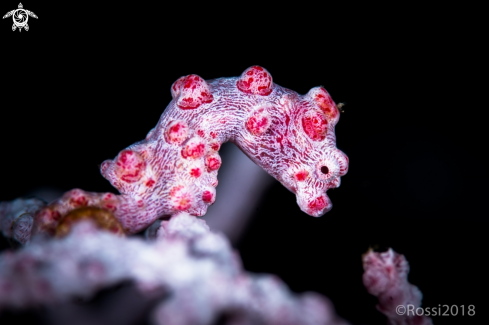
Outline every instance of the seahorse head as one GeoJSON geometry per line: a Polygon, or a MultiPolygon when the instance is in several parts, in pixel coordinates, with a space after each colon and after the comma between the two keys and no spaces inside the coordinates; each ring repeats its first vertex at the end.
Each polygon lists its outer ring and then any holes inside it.
{"type": "Polygon", "coordinates": [[[339,119],[339,111],[327,91],[322,87],[315,87],[303,96],[288,96],[290,109],[284,109],[281,120],[286,122],[271,127],[278,135],[280,146],[276,146],[274,161],[275,165],[280,167],[277,172],[271,174],[276,178],[287,188],[296,194],[297,202],[303,212],[316,217],[323,215],[332,208],[332,204],[326,193],[327,189],[339,187],[340,183],[340,177],[346,174],[348,169],[348,158],[344,153],[337,149],[334,128],[339,119]]]}

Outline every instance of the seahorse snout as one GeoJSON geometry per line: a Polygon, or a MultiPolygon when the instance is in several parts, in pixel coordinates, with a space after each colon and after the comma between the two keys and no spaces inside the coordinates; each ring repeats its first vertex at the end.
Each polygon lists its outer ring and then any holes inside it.
{"type": "Polygon", "coordinates": [[[330,211],[332,208],[332,203],[329,197],[324,193],[304,193],[300,191],[296,194],[297,198],[297,202],[302,211],[313,217],[319,217],[330,211]]]}

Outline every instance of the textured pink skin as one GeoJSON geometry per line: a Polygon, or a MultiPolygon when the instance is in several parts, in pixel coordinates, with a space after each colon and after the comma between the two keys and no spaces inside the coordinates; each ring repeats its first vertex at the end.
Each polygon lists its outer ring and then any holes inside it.
{"type": "Polygon", "coordinates": [[[150,131],[145,140],[138,142],[121,151],[114,160],[106,160],[101,165],[101,173],[122,194],[105,201],[104,194],[90,193],[75,189],[37,214],[33,232],[52,232],[58,220],[71,209],[81,206],[108,206],[123,226],[127,233],[134,233],[146,228],[159,218],[184,211],[196,216],[204,216],[209,205],[214,202],[218,171],[221,161],[217,151],[222,143],[232,141],[251,159],[296,195],[299,206],[306,213],[313,216],[321,216],[333,207],[325,191],[340,186],[340,177],[346,174],[348,167],[348,158],[336,146],[334,128],[339,118],[339,113],[334,102],[323,87],[315,87],[304,96],[273,83],[270,74],[263,67],[253,66],[246,70],[240,77],[222,78],[206,81],[195,74],[179,78],[171,87],[173,99],[162,115],[156,127],[150,131]]]}
{"type": "Polygon", "coordinates": [[[387,252],[377,253],[371,250],[363,256],[363,265],[364,271],[363,278],[363,282],[368,292],[378,298],[379,303],[376,307],[381,312],[388,317],[388,325],[429,325],[433,323],[430,317],[414,315],[399,315],[396,311],[396,307],[400,305],[405,306],[412,305],[416,308],[421,306],[422,294],[418,288],[408,282],[407,277],[409,270],[409,265],[404,256],[397,253],[390,249],[387,252]]]}

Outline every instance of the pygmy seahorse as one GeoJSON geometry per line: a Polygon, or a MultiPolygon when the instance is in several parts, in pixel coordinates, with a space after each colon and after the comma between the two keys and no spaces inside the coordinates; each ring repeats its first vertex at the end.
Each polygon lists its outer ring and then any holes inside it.
{"type": "MultiPolygon", "coordinates": [[[[337,148],[334,128],[339,119],[339,110],[329,94],[322,86],[313,88],[304,96],[273,83],[270,73],[260,66],[252,66],[243,72],[240,77],[222,78],[207,81],[196,75],[188,75],[180,78],[171,85],[172,100],[164,111],[157,125],[148,134],[145,139],[130,146],[119,153],[115,159],[103,161],[100,168],[102,174],[121,194],[87,192],[77,189],[65,193],[61,198],[37,211],[32,218],[32,233],[43,233],[54,234],[60,223],[75,209],[85,208],[91,214],[107,215],[104,211],[110,211],[122,227],[112,227],[113,232],[135,233],[148,227],[157,219],[184,211],[195,216],[203,216],[216,198],[217,174],[222,161],[218,153],[222,143],[232,141],[254,162],[274,177],[295,194],[301,210],[312,216],[321,216],[333,207],[325,191],[340,186],[340,177],[346,174],[348,167],[348,157],[337,148]]],[[[15,238],[22,242],[28,241],[31,232],[26,230],[29,226],[24,217],[23,233],[15,238]]],[[[15,213],[9,217],[4,217],[4,224],[15,232],[15,213]]],[[[4,202],[4,216],[8,214],[8,202],[4,202]]]]}

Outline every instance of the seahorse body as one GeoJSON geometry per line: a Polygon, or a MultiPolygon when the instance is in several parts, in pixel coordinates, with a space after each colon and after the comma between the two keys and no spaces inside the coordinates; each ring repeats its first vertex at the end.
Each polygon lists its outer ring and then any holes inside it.
{"type": "Polygon", "coordinates": [[[263,67],[253,66],[244,71],[240,77],[222,78],[206,81],[196,75],[181,77],[171,87],[172,99],[156,126],[150,131],[145,139],[121,151],[115,159],[104,161],[101,165],[101,173],[122,194],[100,193],[91,193],[76,189],[66,193],[63,197],[38,212],[34,221],[34,232],[53,232],[58,221],[68,212],[78,207],[95,206],[111,211],[127,233],[135,233],[151,225],[156,219],[183,211],[196,216],[205,215],[208,206],[215,202],[218,170],[222,162],[218,152],[222,143],[232,141],[251,159],[293,192],[302,211],[313,216],[321,216],[332,208],[331,202],[326,194],[327,189],[340,186],[340,177],[346,174],[348,167],[348,157],[336,148],[334,128],[339,119],[338,109],[326,90],[321,87],[313,88],[304,96],[273,83],[271,75],[263,67]]]}

